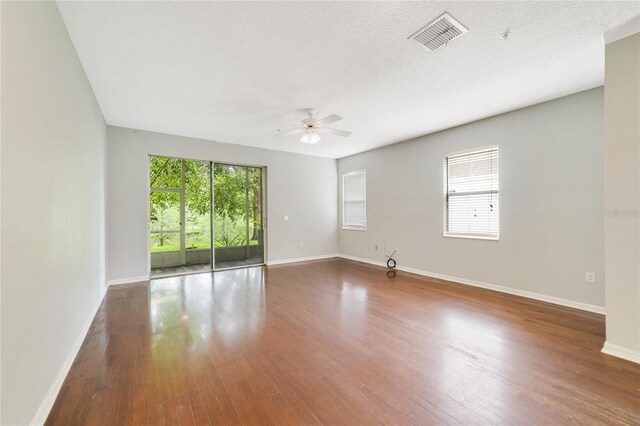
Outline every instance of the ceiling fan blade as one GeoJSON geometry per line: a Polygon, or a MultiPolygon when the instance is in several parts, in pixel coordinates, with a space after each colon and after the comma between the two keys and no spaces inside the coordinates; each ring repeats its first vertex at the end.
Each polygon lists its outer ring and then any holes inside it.
{"type": "Polygon", "coordinates": [[[297,128],[299,129],[295,129],[285,132],[278,133],[273,137],[285,136],[292,135],[296,134],[303,133],[307,130],[303,128],[297,128]]]}
{"type": "Polygon", "coordinates": [[[327,133],[336,135],[344,137],[348,137],[352,134],[351,132],[337,129],[322,127],[320,127],[316,129],[316,130],[323,133],[327,133]]]}
{"type": "Polygon", "coordinates": [[[331,115],[317,121],[316,124],[318,126],[322,126],[324,125],[333,123],[342,119],[343,118],[335,114],[331,115]]]}

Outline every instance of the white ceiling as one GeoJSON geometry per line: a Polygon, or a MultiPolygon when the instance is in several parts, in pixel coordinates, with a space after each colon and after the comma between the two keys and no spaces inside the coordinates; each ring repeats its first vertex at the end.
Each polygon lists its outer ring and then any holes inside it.
{"type": "Polygon", "coordinates": [[[604,72],[603,33],[640,14],[639,2],[236,2],[59,2],[60,9],[108,124],[260,147],[337,158],[422,135],[601,85],[604,72]],[[326,134],[318,145],[301,144],[297,136],[273,138],[279,129],[288,130],[296,125],[281,116],[303,119],[305,107],[316,107],[319,117],[335,113],[345,118],[332,126],[354,132],[348,140],[326,134]],[[433,52],[407,37],[447,10],[470,30],[446,47],[433,52]],[[511,37],[504,42],[499,36],[509,28],[511,37]]]}

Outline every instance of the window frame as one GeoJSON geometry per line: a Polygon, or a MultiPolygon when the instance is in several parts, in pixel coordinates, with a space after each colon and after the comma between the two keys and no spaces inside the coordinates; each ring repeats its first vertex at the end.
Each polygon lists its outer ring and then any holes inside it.
{"type": "Polygon", "coordinates": [[[450,238],[456,238],[495,241],[499,241],[500,237],[500,161],[499,159],[500,155],[499,146],[496,144],[466,150],[449,153],[443,157],[443,224],[443,237],[450,238]],[[497,151],[498,164],[497,175],[498,190],[491,190],[473,191],[457,195],[482,194],[489,194],[493,193],[497,195],[498,199],[498,210],[497,231],[495,235],[489,234],[476,234],[448,232],[449,212],[449,200],[448,183],[449,179],[448,172],[448,161],[450,158],[490,151],[497,151]]]}
{"type": "Polygon", "coordinates": [[[342,230],[363,231],[367,231],[367,213],[366,178],[366,170],[364,169],[344,173],[342,176],[342,230]],[[349,225],[345,224],[346,220],[346,200],[345,196],[346,184],[346,179],[350,176],[356,175],[357,174],[363,174],[363,191],[364,215],[363,226],[359,226],[349,225]]]}

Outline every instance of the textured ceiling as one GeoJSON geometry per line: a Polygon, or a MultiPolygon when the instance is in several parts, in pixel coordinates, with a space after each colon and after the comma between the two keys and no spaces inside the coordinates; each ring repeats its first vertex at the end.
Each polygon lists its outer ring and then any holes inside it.
{"type": "Polygon", "coordinates": [[[61,12],[108,124],[246,145],[337,158],[422,135],[603,84],[603,33],[640,14],[640,2],[179,2],[88,2],[58,2],[61,12]],[[354,132],[348,140],[326,134],[318,145],[301,144],[296,136],[273,138],[279,129],[288,130],[296,125],[281,116],[303,119],[305,107],[315,107],[320,117],[335,113],[345,118],[332,126],[354,132]],[[433,52],[407,37],[447,10],[470,30],[447,46],[433,52]],[[506,42],[501,36],[508,28],[512,34],[506,42]]]}

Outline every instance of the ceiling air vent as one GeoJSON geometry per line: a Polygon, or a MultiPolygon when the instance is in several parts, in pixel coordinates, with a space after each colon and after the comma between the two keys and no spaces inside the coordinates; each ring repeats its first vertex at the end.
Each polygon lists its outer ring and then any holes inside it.
{"type": "Polygon", "coordinates": [[[468,31],[460,22],[447,13],[445,13],[409,37],[419,42],[432,50],[436,49],[447,44],[468,31]]]}

